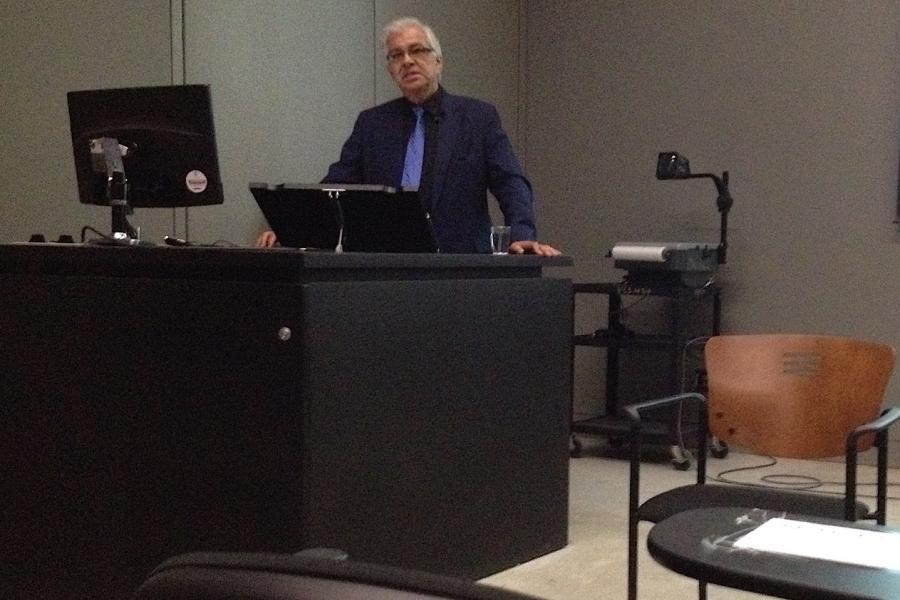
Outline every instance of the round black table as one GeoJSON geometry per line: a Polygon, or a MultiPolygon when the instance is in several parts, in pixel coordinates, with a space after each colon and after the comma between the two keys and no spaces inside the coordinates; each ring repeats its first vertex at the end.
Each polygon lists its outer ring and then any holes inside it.
{"type": "Polygon", "coordinates": [[[709,583],[787,599],[807,600],[813,598],[820,600],[900,600],[900,571],[855,565],[802,557],[733,548],[733,541],[758,523],[775,516],[817,523],[877,531],[900,532],[896,530],[863,522],[854,523],[789,514],[759,511],[749,508],[700,508],[677,514],[653,526],[647,540],[649,552],[658,563],[680,574],[709,583]]]}

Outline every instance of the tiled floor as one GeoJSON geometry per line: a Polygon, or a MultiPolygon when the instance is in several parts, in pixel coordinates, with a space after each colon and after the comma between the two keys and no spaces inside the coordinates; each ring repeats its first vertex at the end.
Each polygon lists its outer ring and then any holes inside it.
{"type": "MultiPolygon", "coordinates": [[[[624,600],[626,596],[626,565],[628,466],[627,459],[609,456],[601,443],[587,440],[583,457],[570,460],[570,508],[569,545],[561,550],[486,578],[487,583],[528,593],[549,600],[624,600]]],[[[664,600],[696,598],[697,582],[669,571],[655,563],[646,551],[645,537],[650,525],[641,524],[639,570],[639,596],[641,600],[664,600]]],[[[747,482],[757,482],[760,476],[768,474],[804,475],[828,482],[843,482],[843,463],[788,460],[766,469],[739,473],[729,476],[747,482]]],[[[642,498],[691,481],[696,475],[695,471],[675,471],[662,455],[658,461],[646,461],[642,467],[642,498]]],[[[709,459],[708,473],[713,476],[726,469],[764,463],[767,458],[749,456],[731,452],[725,459],[709,459]]],[[[755,599],[763,596],[710,585],[709,600],[755,599]]],[[[900,489],[892,487],[890,492],[899,498],[888,503],[888,524],[900,527],[900,489]]],[[[861,466],[859,481],[874,482],[874,468],[861,466]]],[[[890,481],[900,482],[900,470],[891,469],[890,481]]],[[[840,483],[821,488],[838,493],[843,488],[840,483]]],[[[862,494],[869,494],[874,487],[862,488],[862,494]]]]}

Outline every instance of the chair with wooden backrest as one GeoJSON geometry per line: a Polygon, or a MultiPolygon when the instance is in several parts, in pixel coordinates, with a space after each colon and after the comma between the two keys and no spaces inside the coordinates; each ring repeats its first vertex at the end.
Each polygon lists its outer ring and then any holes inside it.
{"type": "MultiPolygon", "coordinates": [[[[888,428],[900,418],[900,407],[882,411],[883,397],[895,363],[894,349],[882,344],[831,336],[774,334],[770,335],[736,335],[712,337],[706,344],[705,353],[708,387],[708,408],[699,394],[684,394],[627,407],[632,423],[631,485],[629,503],[629,548],[628,599],[637,599],[637,525],[640,520],[657,523],[674,514],[693,508],[720,506],[742,506],[848,520],[873,519],[883,525],[886,517],[888,428]],[[845,455],[846,465],[845,493],[842,497],[746,486],[707,484],[705,480],[707,426],[707,409],[709,432],[740,451],[779,457],[812,459],[845,455]],[[698,433],[697,483],[669,490],[639,504],[640,430],[641,414],[691,399],[701,406],[698,433]],[[856,499],[857,454],[877,445],[877,498],[874,512],[856,499]]],[[[706,583],[699,582],[700,599],[706,598],[706,583]]]]}

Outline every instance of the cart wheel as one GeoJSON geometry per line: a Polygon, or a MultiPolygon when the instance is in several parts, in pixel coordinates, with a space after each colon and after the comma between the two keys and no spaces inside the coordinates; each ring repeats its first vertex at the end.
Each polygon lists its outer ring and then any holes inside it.
{"type": "Polygon", "coordinates": [[[672,459],[672,464],[675,469],[681,471],[685,471],[689,470],[692,462],[688,459],[672,459]]]}
{"type": "Polygon", "coordinates": [[[714,437],[711,438],[709,447],[710,455],[718,459],[722,459],[726,457],[729,453],[729,448],[727,443],[721,441],[714,437]]]}
{"type": "Polygon", "coordinates": [[[580,441],[574,434],[570,434],[570,446],[569,450],[571,458],[580,458],[582,450],[582,445],[580,441]]]}
{"type": "Polygon", "coordinates": [[[692,456],[690,452],[676,445],[670,446],[671,464],[676,470],[685,471],[689,469],[692,463],[692,456]]]}

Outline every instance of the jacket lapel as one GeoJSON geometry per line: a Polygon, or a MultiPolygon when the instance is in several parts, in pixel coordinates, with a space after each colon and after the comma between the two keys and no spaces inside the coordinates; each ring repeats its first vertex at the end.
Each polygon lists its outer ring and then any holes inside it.
{"type": "Polygon", "coordinates": [[[438,139],[438,146],[432,176],[431,209],[435,211],[441,199],[452,157],[453,148],[461,130],[462,112],[458,108],[455,97],[445,92],[442,104],[443,116],[439,126],[438,139]]]}
{"type": "Polygon", "coordinates": [[[375,145],[380,148],[387,148],[387,156],[378,158],[387,161],[390,165],[389,172],[391,185],[399,189],[401,184],[408,138],[412,130],[414,118],[407,102],[401,98],[397,100],[392,108],[396,113],[387,124],[388,126],[384,132],[386,144],[382,145],[375,145]],[[400,123],[398,128],[394,123],[400,123]]]}

